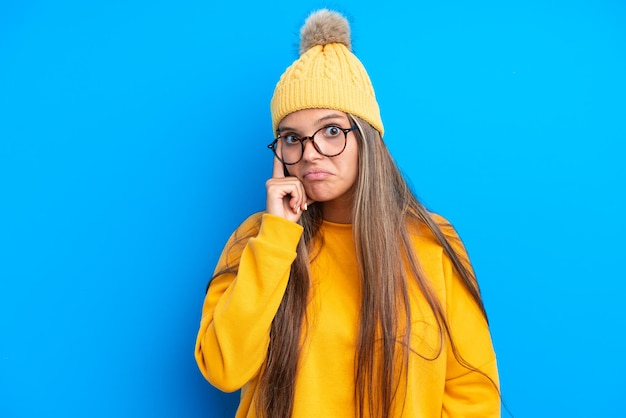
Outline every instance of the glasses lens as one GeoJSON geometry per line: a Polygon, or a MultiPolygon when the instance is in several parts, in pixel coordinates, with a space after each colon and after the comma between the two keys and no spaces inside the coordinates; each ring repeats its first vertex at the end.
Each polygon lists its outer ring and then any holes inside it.
{"type": "Polygon", "coordinates": [[[315,133],[314,138],[315,143],[319,151],[324,155],[330,157],[338,155],[344,150],[346,143],[346,135],[340,127],[334,126],[328,126],[321,129],[315,133]]]}
{"type": "Polygon", "coordinates": [[[298,141],[292,141],[288,138],[284,138],[281,145],[282,155],[282,159],[284,163],[289,164],[295,164],[301,159],[302,155],[302,144],[298,141]]]}

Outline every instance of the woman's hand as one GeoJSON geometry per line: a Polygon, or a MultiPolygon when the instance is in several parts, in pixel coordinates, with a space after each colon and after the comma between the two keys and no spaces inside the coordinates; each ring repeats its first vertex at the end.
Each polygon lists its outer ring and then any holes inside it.
{"type": "Polygon", "coordinates": [[[303,185],[299,179],[291,176],[287,177],[284,174],[284,170],[282,162],[276,157],[274,157],[273,172],[272,177],[266,183],[267,198],[266,205],[266,212],[296,222],[299,220],[302,213],[312,201],[308,199],[303,185]]]}

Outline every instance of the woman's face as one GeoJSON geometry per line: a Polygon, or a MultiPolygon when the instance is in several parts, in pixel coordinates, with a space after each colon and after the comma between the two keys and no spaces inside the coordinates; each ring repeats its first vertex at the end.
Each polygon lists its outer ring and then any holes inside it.
{"type": "MultiPolygon", "coordinates": [[[[297,164],[286,166],[289,174],[298,178],[303,184],[308,198],[317,202],[331,202],[351,204],[352,200],[351,191],[356,182],[358,171],[358,144],[353,130],[346,135],[346,147],[342,153],[333,157],[326,157],[317,151],[310,140],[305,141],[305,146],[301,160],[297,164]]],[[[350,129],[352,125],[347,115],[340,111],[325,109],[304,109],[287,115],[280,123],[278,127],[280,136],[294,135],[299,138],[311,136],[317,131],[328,126],[336,126],[342,129],[350,129]]],[[[316,140],[323,135],[323,131],[315,135],[316,140]]],[[[344,134],[339,132],[340,137],[344,139],[344,134]]]]}

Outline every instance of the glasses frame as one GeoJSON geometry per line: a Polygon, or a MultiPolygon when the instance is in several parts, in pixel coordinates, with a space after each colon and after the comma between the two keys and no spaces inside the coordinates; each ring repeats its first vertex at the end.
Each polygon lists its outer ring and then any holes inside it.
{"type": "Polygon", "coordinates": [[[280,134],[269,144],[267,146],[282,163],[286,165],[294,165],[300,162],[304,156],[305,146],[305,141],[310,140],[317,152],[322,155],[330,158],[335,157],[343,153],[347,145],[347,137],[348,133],[358,129],[358,125],[353,125],[351,128],[343,129],[339,126],[331,124],[320,128],[310,136],[305,136],[300,138],[296,138],[300,144],[302,149],[300,158],[297,161],[289,163],[285,162],[277,152],[277,146],[278,140],[282,138],[280,134]],[[331,155],[323,153],[314,140],[315,135],[321,131],[330,127],[338,127],[344,134],[344,144],[341,150],[337,153],[331,155]]]}

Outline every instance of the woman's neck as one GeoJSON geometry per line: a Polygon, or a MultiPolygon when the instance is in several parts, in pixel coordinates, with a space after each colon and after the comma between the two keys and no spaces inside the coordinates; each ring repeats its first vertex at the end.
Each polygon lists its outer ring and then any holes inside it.
{"type": "Polygon", "coordinates": [[[321,203],[322,215],[323,219],[327,221],[335,223],[348,224],[352,224],[352,199],[347,200],[341,199],[336,199],[331,201],[321,203]]]}

